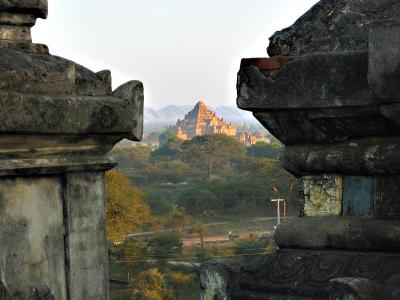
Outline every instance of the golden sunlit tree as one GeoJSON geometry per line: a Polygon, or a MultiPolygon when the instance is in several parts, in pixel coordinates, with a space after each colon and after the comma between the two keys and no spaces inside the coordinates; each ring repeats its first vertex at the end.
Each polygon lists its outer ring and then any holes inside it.
{"type": "Polygon", "coordinates": [[[150,208],[143,200],[144,195],[140,190],[134,187],[127,177],[117,171],[113,170],[106,173],[106,187],[107,213],[107,238],[113,242],[120,242],[124,240],[127,234],[136,232],[147,224],[151,223],[153,219],[150,208]]]}
{"type": "Polygon", "coordinates": [[[146,271],[141,272],[138,277],[134,282],[134,286],[132,290],[132,300],[176,300],[173,291],[167,288],[167,283],[165,274],[161,273],[157,268],[153,268],[146,271]]]}

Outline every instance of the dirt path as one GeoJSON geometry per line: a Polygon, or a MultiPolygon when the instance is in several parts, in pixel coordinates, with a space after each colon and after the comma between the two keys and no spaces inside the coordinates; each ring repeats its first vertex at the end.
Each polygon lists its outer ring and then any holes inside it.
{"type": "MultiPolygon", "coordinates": [[[[162,233],[172,232],[176,229],[166,229],[158,232],[152,231],[128,234],[127,236],[130,237],[137,237],[150,236],[155,234],[162,233]]],[[[213,222],[211,223],[207,223],[203,225],[207,227],[211,226],[224,225],[225,225],[233,223],[231,222],[213,222]]],[[[185,227],[185,229],[189,229],[194,225],[189,225],[185,227]]]]}

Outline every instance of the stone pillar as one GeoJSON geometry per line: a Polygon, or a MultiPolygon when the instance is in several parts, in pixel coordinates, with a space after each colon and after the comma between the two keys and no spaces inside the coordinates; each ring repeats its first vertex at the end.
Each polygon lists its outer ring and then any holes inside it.
{"type": "MultiPolygon", "coordinates": [[[[376,299],[376,295],[387,295],[385,299],[396,299],[399,294],[394,282],[398,282],[400,270],[400,198],[399,194],[400,176],[400,91],[399,87],[400,69],[400,4],[396,1],[379,0],[369,1],[322,1],[318,3],[290,27],[271,36],[268,51],[270,58],[242,59],[237,85],[239,107],[253,112],[254,116],[276,137],[286,145],[280,161],[283,167],[299,178],[301,211],[298,218],[294,218],[278,227],[275,234],[278,249],[269,256],[256,259],[251,263],[239,266],[224,266],[231,279],[231,299],[354,299],[376,299]]],[[[213,269],[211,263],[202,269],[213,269]]]]}
{"type": "Polygon", "coordinates": [[[111,86],[111,75],[109,71],[95,73],[71,61],[50,55],[46,46],[31,44],[30,29],[37,17],[45,18],[47,14],[47,1],[42,0],[0,1],[0,300],[19,299],[96,300],[109,299],[108,282],[108,264],[105,225],[104,173],[115,165],[108,154],[114,144],[124,138],[139,141],[142,133],[143,107],[143,85],[137,81],[127,82],[112,93],[111,86]]]}

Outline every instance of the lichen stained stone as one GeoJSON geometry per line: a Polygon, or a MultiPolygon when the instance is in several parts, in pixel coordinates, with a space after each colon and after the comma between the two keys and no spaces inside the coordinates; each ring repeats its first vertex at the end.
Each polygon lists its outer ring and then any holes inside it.
{"type": "Polygon", "coordinates": [[[340,215],[342,210],[342,199],[343,181],[341,176],[329,175],[322,175],[318,176],[303,176],[300,181],[303,186],[304,201],[303,199],[304,207],[304,216],[317,216],[340,215]]]}

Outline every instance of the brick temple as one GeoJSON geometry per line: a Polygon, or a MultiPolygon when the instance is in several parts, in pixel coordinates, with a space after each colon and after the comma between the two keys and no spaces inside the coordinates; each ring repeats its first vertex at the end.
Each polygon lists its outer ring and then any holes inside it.
{"type": "Polygon", "coordinates": [[[178,139],[185,140],[189,140],[196,136],[202,135],[215,134],[227,134],[225,135],[236,137],[237,129],[235,125],[231,123],[225,122],[223,118],[219,118],[216,113],[208,109],[206,105],[203,101],[199,101],[195,106],[193,110],[186,114],[183,120],[178,120],[175,126],[168,127],[168,130],[176,134],[178,139]]]}

